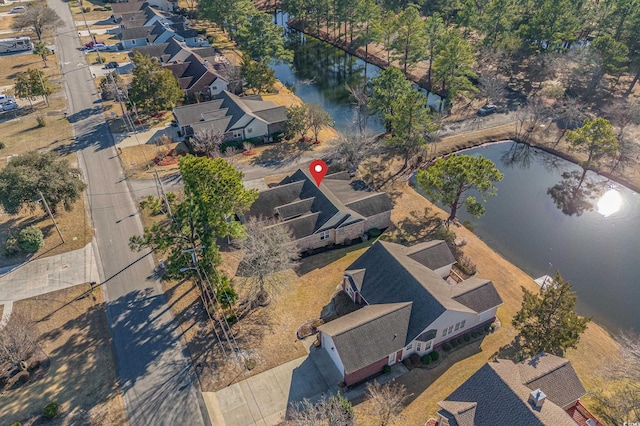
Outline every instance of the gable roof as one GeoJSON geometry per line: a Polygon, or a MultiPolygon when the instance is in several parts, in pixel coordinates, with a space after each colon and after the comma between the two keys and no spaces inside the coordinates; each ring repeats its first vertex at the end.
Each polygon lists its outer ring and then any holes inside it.
{"type": "Polygon", "coordinates": [[[153,29],[153,27],[136,27],[132,28],[126,28],[121,30],[120,34],[117,35],[120,40],[146,39],[149,35],[153,29]]]}
{"type": "Polygon", "coordinates": [[[430,269],[435,270],[452,264],[456,262],[455,258],[444,240],[432,240],[411,246],[407,251],[407,255],[416,261],[430,269]]]}
{"type": "Polygon", "coordinates": [[[443,401],[439,402],[440,414],[449,419],[452,426],[518,425],[534,425],[575,426],[575,423],[563,409],[566,401],[572,402],[585,394],[584,389],[568,360],[548,354],[541,354],[532,359],[516,364],[509,360],[499,360],[486,364],[443,401]],[[539,388],[548,396],[540,409],[533,408],[528,401],[529,393],[539,388]],[[472,417],[459,409],[466,404],[476,404],[472,417]]]}
{"type": "Polygon", "coordinates": [[[123,14],[142,10],[146,6],[148,6],[148,3],[143,1],[135,1],[133,2],[117,2],[111,4],[112,9],[112,13],[116,18],[123,14]]]}
{"type": "MultiPolygon", "coordinates": [[[[319,188],[313,181],[308,172],[300,168],[294,173],[281,181],[279,185],[260,192],[257,200],[248,212],[248,216],[268,218],[276,216],[286,223],[292,218],[311,213],[318,213],[315,229],[307,235],[303,235],[301,230],[293,228],[294,234],[307,236],[313,233],[329,229],[333,229],[364,220],[370,215],[392,210],[392,205],[386,194],[367,191],[357,191],[350,187],[351,178],[341,183],[341,187],[326,185],[327,177],[331,181],[330,175],[325,178],[319,188]],[[353,199],[358,204],[357,209],[343,203],[341,199],[353,199]],[[342,191],[339,196],[333,192],[332,188],[342,191]],[[346,195],[347,189],[355,194],[346,195]]],[[[248,107],[255,107],[255,104],[247,103],[248,107]]]]}
{"type": "Polygon", "coordinates": [[[484,312],[498,305],[502,304],[502,300],[490,280],[472,277],[459,283],[453,287],[453,299],[458,302],[478,313],[484,312]]]}
{"type": "Polygon", "coordinates": [[[358,310],[318,327],[321,332],[331,336],[333,342],[343,364],[346,373],[352,373],[382,359],[404,347],[404,342],[407,330],[411,308],[411,302],[365,306],[358,310]]]}
{"type": "Polygon", "coordinates": [[[451,285],[445,281],[435,272],[413,259],[407,253],[412,249],[394,243],[378,241],[345,270],[345,275],[351,275],[353,270],[365,270],[360,283],[354,283],[368,305],[413,301],[414,305],[412,309],[406,343],[407,344],[416,338],[441,315],[447,310],[472,313],[484,312],[487,303],[493,303],[493,307],[499,306],[502,302],[493,285],[490,281],[477,279],[464,281],[462,287],[451,285]],[[455,300],[456,296],[460,297],[471,291],[476,291],[475,296],[484,301],[474,305],[465,298],[461,301],[455,300]],[[476,311],[479,306],[482,311],[476,311]]]}

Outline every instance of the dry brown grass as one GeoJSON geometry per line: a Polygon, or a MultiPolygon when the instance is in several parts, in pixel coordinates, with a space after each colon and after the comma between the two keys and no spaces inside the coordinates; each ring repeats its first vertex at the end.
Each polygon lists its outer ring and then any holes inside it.
{"type": "Polygon", "coordinates": [[[0,151],[0,168],[6,166],[6,156],[19,154],[38,149],[56,150],[65,155],[73,144],[72,131],[69,121],[65,119],[63,113],[66,109],[65,98],[50,98],[50,106],[46,108],[45,104],[38,104],[35,111],[0,124],[0,141],[4,142],[6,147],[0,151]],[[45,127],[39,127],[36,118],[40,115],[44,116],[46,123],[45,127]]]}
{"type": "Polygon", "coordinates": [[[186,148],[183,143],[172,143],[164,146],[157,146],[153,144],[141,144],[136,146],[126,147],[122,149],[122,154],[120,154],[121,162],[127,176],[137,179],[153,179],[151,172],[158,171],[159,175],[175,173],[177,169],[177,164],[162,166],[153,164],[153,159],[161,153],[174,148],[184,151],[186,148]]]}
{"type": "MultiPolygon", "coordinates": [[[[14,16],[9,15],[7,16],[3,16],[0,20],[0,30],[6,30],[10,29],[13,24],[14,16]]],[[[8,38],[3,35],[2,38],[8,38]]]]}
{"type": "Polygon", "coordinates": [[[14,312],[27,315],[37,322],[38,329],[42,335],[41,347],[50,359],[50,365],[45,377],[19,388],[7,391],[0,396],[0,417],[5,425],[20,420],[23,425],[42,424],[42,410],[45,405],[54,401],[60,404],[60,413],[57,419],[45,423],[55,425],[85,424],[116,425],[126,424],[118,388],[114,361],[101,290],[88,291],[89,285],[85,284],[14,303],[14,312]]]}
{"type": "MultiPolygon", "coordinates": [[[[31,225],[37,226],[43,232],[45,239],[45,245],[29,259],[45,257],[59,254],[85,247],[91,240],[93,232],[85,207],[84,200],[80,199],[75,204],[72,211],[68,213],[61,208],[55,219],[66,242],[63,244],[48,215],[39,208],[33,214],[25,210],[21,215],[11,216],[0,212],[0,240],[1,248],[4,248],[4,244],[9,235],[17,235],[21,228],[31,225]]],[[[28,258],[24,254],[8,257],[4,255],[4,250],[0,250],[0,267],[8,266],[24,262],[28,258]]]]}
{"type": "Polygon", "coordinates": [[[100,11],[102,10],[95,11],[92,9],[97,8],[104,8],[105,3],[99,0],[86,0],[82,2],[82,7],[88,7],[92,10],[87,12],[83,14],[80,6],[80,2],[73,0],[68,2],[72,15],[75,21],[92,20],[100,20],[107,19],[111,16],[112,12],[110,11],[100,11]]]}
{"type": "MultiPolygon", "coordinates": [[[[0,55],[0,85],[13,85],[18,74],[26,72],[28,68],[41,70],[51,79],[60,78],[60,72],[58,64],[57,55],[48,55],[47,60],[48,68],[43,68],[42,58],[38,55],[26,53],[27,54],[9,55],[0,55]]],[[[2,39],[13,35],[5,34],[2,39]]],[[[47,43],[52,42],[50,39],[47,43]]],[[[32,41],[34,40],[32,36],[32,41]]]]}

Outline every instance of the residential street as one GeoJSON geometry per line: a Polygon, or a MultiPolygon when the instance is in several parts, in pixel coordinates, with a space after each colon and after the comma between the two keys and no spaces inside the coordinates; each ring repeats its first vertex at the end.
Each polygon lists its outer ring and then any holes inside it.
{"type": "Polygon", "coordinates": [[[83,53],[78,49],[80,42],[67,2],[52,0],[48,2],[66,24],[57,30],[57,48],[65,82],[69,107],[69,117],[76,137],[79,162],[88,186],[87,194],[92,222],[96,231],[94,245],[113,343],[125,410],[131,425],[210,425],[196,377],[178,327],[168,306],[159,280],[146,278],[152,274],[154,266],[150,253],[133,253],[128,246],[129,236],[142,233],[142,226],[114,147],[113,139],[105,122],[98,95],[83,53]]]}

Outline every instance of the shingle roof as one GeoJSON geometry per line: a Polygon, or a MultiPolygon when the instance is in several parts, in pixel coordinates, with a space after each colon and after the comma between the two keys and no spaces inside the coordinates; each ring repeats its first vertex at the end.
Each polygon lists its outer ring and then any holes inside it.
{"type": "Polygon", "coordinates": [[[286,205],[301,199],[301,194],[304,181],[300,180],[285,184],[282,184],[259,193],[259,198],[252,205],[246,216],[269,218],[273,216],[278,206],[286,205]]]}
{"type": "Polygon", "coordinates": [[[281,220],[288,220],[294,218],[303,214],[311,212],[311,207],[314,201],[314,197],[306,199],[297,201],[276,207],[276,211],[278,214],[281,220]]]}
{"type": "Polygon", "coordinates": [[[173,109],[173,113],[180,126],[185,126],[200,122],[202,117],[202,114],[220,109],[221,100],[215,100],[211,101],[187,105],[177,107],[173,109]]]}
{"type": "Polygon", "coordinates": [[[160,43],[162,44],[149,45],[137,47],[133,47],[130,51],[129,56],[133,57],[137,51],[139,53],[143,56],[148,56],[152,58],[157,58],[164,62],[165,49],[168,47],[169,43],[160,43]]]}
{"type": "MultiPolygon", "coordinates": [[[[321,332],[330,335],[347,374],[361,369],[392,354],[404,347],[404,343],[411,309],[411,302],[375,305],[366,306],[356,311],[318,327],[321,332]]],[[[328,352],[333,349],[327,348],[328,352]]]]}
{"type": "Polygon", "coordinates": [[[474,277],[472,277],[457,284],[453,289],[455,295],[453,299],[476,312],[481,313],[501,304],[502,301],[491,281],[474,277]]]}
{"type": "Polygon", "coordinates": [[[531,363],[530,360],[515,365],[511,360],[499,360],[486,364],[443,401],[438,404],[442,410],[446,410],[447,418],[453,418],[452,426],[527,425],[575,426],[574,420],[559,406],[568,399],[560,393],[564,391],[568,392],[574,400],[586,393],[569,362],[562,358],[547,354],[540,354],[538,362],[531,363]],[[548,395],[541,408],[535,409],[528,402],[529,395],[532,390],[530,382],[528,386],[523,378],[536,378],[537,384],[543,384],[539,388],[548,395]],[[450,411],[455,409],[451,402],[462,404],[477,403],[473,419],[450,411]],[[570,371],[575,378],[565,383],[570,371]],[[544,383],[540,382],[544,378],[544,383]]]}
{"type": "Polygon", "coordinates": [[[122,29],[121,33],[118,35],[119,39],[123,40],[142,39],[146,39],[149,35],[153,28],[154,27],[137,27],[135,28],[122,29]]]}
{"type": "Polygon", "coordinates": [[[224,134],[226,130],[229,126],[230,121],[230,117],[223,117],[216,119],[212,119],[191,124],[191,128],[194,134],[199,132],[207,130],[212,129],[219,131],[224,134]]]}
{"type": "Polygon", "coordinates": [[[137,1],[139,2],[117,2],[111,4],[112,8],[112,14],[117,17],[124,13],[128,13],[136,11],[141,10],[146,6],[148,6],[148,2],[137,1]]]}
{"type": "Polygon", "coordinates": [[[430,269],[435,270],[445,266],[450,265],[456,262],[454,257],[446,242],[442,240],[432,240],[426,242],[420,243],[410,247],[407,252],[408,256],[430,269]]]}
{"type": "Polygon", "coordinates": [[[499,306],[502,302],[490,281],[475,279],[461,285],[450,285],[433,271],[407,255],[411,248],[388,242],[379,241],[374,244],[352,264],[347,268],[346,273],[355,270],[365,270],[359,289],[361,294],[369,305],[414,301],[407,337],[407,344],[414,339],[447,310],[476,313],[486,310],[477,311],[453,298],[461,297],[467,304],[471,305],[463,295],[472,290],[476,290],[475,296],[483,302],[477,305],[485,308],[486,301],[493,301],[493,307],[499,306]]]}
{"type": "Polygon", "coordinates": [[[292,232],[295,239],[299,239],[311,235],[314,231],[316,229],[319,215],[319,213],[309,213],[304,215],[284,222],[280,222],[270,226],[274,227],[281,226],[289,228],[292,232]]]}
{"type": "Polygon", "coordinates": [[[547,394],[548,398],[559,406],[564,407],[574,402],[585,394],[585,390],[569,360],[549,354],[540,355],[518,364],[520,375],[525,385],[532,390],[541,389],[547,394]]]}
{"type": "Polygon", "coordinates": [[[370,217],[380,213],[391,211],[393,209],[393,205],[386,193],[375,193],[366,197],[347,204],[345,205],[365,217],[370,217]]]}

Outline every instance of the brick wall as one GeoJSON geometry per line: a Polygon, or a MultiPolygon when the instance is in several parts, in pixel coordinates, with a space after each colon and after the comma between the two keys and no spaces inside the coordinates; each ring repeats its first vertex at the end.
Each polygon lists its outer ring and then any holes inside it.
{"type": "Polygon", "coordinates": [[[386,228],[390,226],[391,220],[390,222],[391,211],[383,212],[373,216],[366,218],[365,225],[364,224],[365,230],[369,230],[375,228],[381,229],[386,228]]]}
{"type": "Polygon", "coordinates": [[[375,374],[380,372],[385,365],[387,365],[388,357],[384,357],[384,358],[359,370],[345,375],[344,381],[348,386],[363,380],[375,374]]]}

